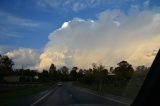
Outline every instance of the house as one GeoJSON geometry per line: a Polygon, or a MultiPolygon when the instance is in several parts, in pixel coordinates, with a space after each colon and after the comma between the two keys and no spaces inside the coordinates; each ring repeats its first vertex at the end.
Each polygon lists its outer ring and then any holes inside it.
{"type": "Polygon", "coordinates": [[[40,78],[37,76],[33,76],[35,77],[29,76],[23,76],[13,75],[9,75],[11,76],[6,76],[2,79],[6,82],[34,82],[38,80],[40,78]]]}
{"type": "Polygon", "coordinates": [[[2,79],[4,79],[4,81],[9,82],[19,82],[20,80],[20,76],[6,76],[2,79]]]}

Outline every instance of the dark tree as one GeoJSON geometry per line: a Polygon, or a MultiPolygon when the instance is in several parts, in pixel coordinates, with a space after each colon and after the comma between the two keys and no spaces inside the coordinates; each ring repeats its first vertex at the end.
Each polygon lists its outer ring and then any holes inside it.
{"type": "Polygon", "coordinates": [[[83,80],[83,71],[84,70],[80,69],[77,74],[77,78],[80,82],[81,81],[83,80]]]}
{"type": "Polygon", "coordinates": [[[143,65],[141,66],[137,66],[137,67],[134,73],[134,77],[138,78],[142,80],[144,80],[145,77],[149,70],[149,68],[143,65]]]}
{"type": "Polygon", "coordinates": [[[13,69],[12,68],[12,67],[14,64],[12,60],[12,58],[11,60],[8,56],[4,56],[0,55],[0,79],[1,81],[4,76],[12,74],[13,69]]]}
{"type": "Polygon", "coordinates": [[[69,69],[65,66],[64,66],[60,68],[60,71],[62,75],[61,78],[62,76],[61,80],[68,80],[69,78],[69,69]]]}
{"type": "Polygon", "coordinates": [[[104,68],[106,67],[102,65],[99,65],[93,64],[93,74],[94,74],[96,78],[100,79],[104,79],[108,74],[108,70],[104,68]]]}
{"type": "Polygon", "coordinates": [[[137,66],[136,71],[139,72],[143,72],[148,71],[148,68],[146,66],[142,65],[143,66],[137,66]]]}
{"type": "Polygon", "coordinates": [[[70,77],[72,81],[76,81],[78,77],[77,70],[78,68],[77,67],[73,67],[70,73],[70,77]]]}
{"type": "Polygon", "coordinates": [[[77,71],[78,69],[78,67],[73,67],[72,70],[77,71]]]}
{"type": "Polygon", "coordinates": [[[93,70],[91,69],[87,69],[89,70],[84,69],[84,80],[83,78],[84,82],[85,83],[89,84],[93,83],[94,78],[93,77],[93,70]]]}
{"type": "Polygon", "coordinates": [[[65,66],[64,66],[60,68],[62,74],[67,75],[69,72],[68,73],[69,69],[65,66]]]}
{"type": "Polygon", "coordinates": [[[113,72],[114,73],[119,77],[117,78],[124,79],[130,79],[134,71],[134,70],[131,64],[130,64],[126,61],[122,61],[116,65],[118,65],[119,66],[115,68],[113,72]]]}
{"type": "Polygon", "coordinates": [[[53,64],[52,63],[49,69],[49,73],[54,73],[56,70],[56,66],[53,64]]]}
{"type": "Polygon", "coordinates": [[[104,68],[106,67],[100,64],[100,65],[93,64],[93,70],[94,80],[95,78],[98,85],[97,88],[99,91],[100,92],[101,92],[103,84],[104,84],[105,78],[106,78],[108,74],[108,70],[104,68]]]}
{"type": "Polygon", "coordinates": [[[56,66],[53,64],[52,63],[49,69],[49,76],[51,80],[58,80],[59,78],[58,73],[56,69],[56,66]]]}
{"type": "Polygon", "coordinates": [[[113,66],[112,68],[111,66],[109,71],[112,73],[114,70],[113,66]]]}
{"type": "Polygon", "coordinates": [[[37,76],[37,74],[36,70],[25,69],[24,71],[23,69],[23,75],[26,76],[34,77],[36,74],[37,76]]]}
{"type": "Polygon", "coordinates": [[[39,74],[39,77],[41,81],[48,81],[49,80],[48,76],[49,78],[49,74],[47,70],[43,70],[42,73],[39,74]]]}
{"type": "Polygon", "coordinates": [[[1,68],[2,68],[7,71],[12,71],[12,67],[14,64],[12,60],[13,59],[11,59],[7,56],[1,56],[0,54],[0,64],[1,68]]]}

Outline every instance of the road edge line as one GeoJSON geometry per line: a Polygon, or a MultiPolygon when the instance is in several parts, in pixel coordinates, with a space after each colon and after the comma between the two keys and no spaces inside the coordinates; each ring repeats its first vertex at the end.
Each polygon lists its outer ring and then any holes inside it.
{"type": "Polygon", "coordinates": [[[58,87],[55,87],[54,89],[48,92],[48,93],[41,97],[33,103],[29,106],[34,106],[38,103],[45,98],[54,91],[56,91],[54,90],[58,87]]]}

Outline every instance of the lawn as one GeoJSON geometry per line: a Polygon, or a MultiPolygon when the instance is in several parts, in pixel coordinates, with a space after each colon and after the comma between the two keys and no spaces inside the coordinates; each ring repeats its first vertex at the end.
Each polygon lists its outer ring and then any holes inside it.
{"type": "Polygon", "coordinates": [[[50,83],[45,83],[43,84],[39,84],[35,85],[37,84],[33,85],[21,86],[17,87],[16,85],[16,87],[12,87],[3,92],[0,92],[0,106],[9,106],[14,104],[18,101],[22,100],[28,97],[36,94],[43,91],[47,90],[52,84],[50,83]]]}
{"type": "Polygon", "coordinates": [[[120,96],[130,99],[134,99],[138,92],[141,86],[142,82],[139,82],[139,84],[135,83],[129,84],[126,86],[125,87],[122,83],[122,85],[108,84],[104,84],[103,83],[102,88],[101,90],[97,89],[99,88],[99,85],[95,84],[86,84],[78,82],[74,82],[75,85],[81,87],[89,89],[95,91],[95,93],[103,95],[107,95],[108,94],[113,95],[120,96]]]}

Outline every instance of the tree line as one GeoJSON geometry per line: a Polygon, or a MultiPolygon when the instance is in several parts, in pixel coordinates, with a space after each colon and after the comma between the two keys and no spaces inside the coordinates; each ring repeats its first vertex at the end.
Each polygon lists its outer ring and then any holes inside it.
{"type": "Polygon", "coordinates": [[[86,69],[82,69],[75,66],[74,67],[70,69],[66,66],[62,66],[61,68],[57,68],[54,64],[51,64],[49,70],[44,70],[41,72],[37,71],[39,70],[23,69],[13,69],[14,62],[8,56],[4,56],[0,55],[0,81],[3,81],[3,77],[6,76],[13,75],[26,76],[30,76],[32,77],[37,76],[39,77],[39,81],[45,82],[50,81],[78,81],[80,82],[89,84],[94,83],[100,84],[103,83],[117,83],[120,81],[126,83],[127,83],[132,76],[139,78],[141,78],[145,76],[149,69],[149,68],[143,65],[141,66],[139,66],[134,69],[132,65],[126,61],[122,61],[118,63],[116,67],[110,67],[108,70],[104,65],[100,64],[92,64],[92,68],[86,69]]]}

